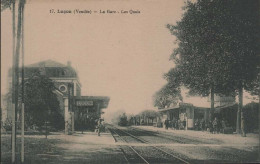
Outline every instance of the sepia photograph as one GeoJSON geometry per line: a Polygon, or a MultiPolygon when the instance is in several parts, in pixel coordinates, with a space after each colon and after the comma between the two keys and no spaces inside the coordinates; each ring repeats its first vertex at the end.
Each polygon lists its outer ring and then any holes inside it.
{"type": "Polygon", "coordinates": [[[0,164],[198,164],[231,163],[260,163],[260,20],[260,0],[254,0],[1,0],[1,63],[0,138],[0,164]]]}

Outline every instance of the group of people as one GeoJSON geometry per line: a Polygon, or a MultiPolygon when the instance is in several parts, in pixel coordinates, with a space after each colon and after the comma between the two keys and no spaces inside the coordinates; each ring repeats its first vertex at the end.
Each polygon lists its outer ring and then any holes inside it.
{"type": "Polygon", "coordinates": [[[172,120],[170,120],[166,119],[164,123],[165,127],[165,129],[172,128],[170,129],[178,130],[185,129],[186,127],[186,122],[184,119],[183,121],[179,119],[177,120],[178,119],[172,120]]]}
{"type": "MultiPolygon", "coordinates": [[[[218,133],[222,132],[227,126],[227,122],[223,119],[220,121],[216,116],[213,121],[209,121],[208,124],[203,118],[201,119],[196,119],[194,123],[194,130],[201,131],[208,131],[215,134],[218,133]]],[[[164,122],[165,128],[166,129],[170,128],[176,130],[186,129],[186,122],[185,120],[181,121],[180,119],[176,119],[170,120],[166,119],[164,122]]]]}
{"type": "Polygon", "coordinates": [[[216,116],[213,121],[209,121],[207,124],[202,118],[201,121],[197,119],[195,122],[195,130],[207,130],[207,131],[212,133],[214,134],[222,132],[223,133],[225,128],[229,127],[228,126],[228,125],[225,119],[223,119],[220,121],[216,116]]]}
{"type": "Polygon", "coordinates": [[[227,126],[228,127],[226,120],[222,119],[221,121],[215,117],[216,118],[212,121],[212,125],[209,130],[211,133],[215,133],[224,132],[224,130],[227,126]]]}
{"type": "Polygon", "coordinates": [[[196,119],[194,123],[194,129],[198,131],[200,130],[201,131],[207,130],[206,129],[207,126],[205,120],[203,119],[196,119]]]}

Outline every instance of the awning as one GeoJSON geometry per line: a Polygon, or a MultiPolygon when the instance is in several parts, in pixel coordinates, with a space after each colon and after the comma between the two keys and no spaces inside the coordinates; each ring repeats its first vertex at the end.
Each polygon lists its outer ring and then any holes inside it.
{"type": "Polygon", "coordinates": [[[177,106],[169,108],[159,109],[158,112],[163,112],[172,110],[179,109],[179,105],[177,105],[177,106]]]}
{"type": "Polygon", "coordinates": [[[232,102],[234,103],[227,104],[220,106],[215,107],[215,111],[213,111],[218,113],[223,109],[235,106],[236,105],[238,104],[236,102],[232,102]]]}

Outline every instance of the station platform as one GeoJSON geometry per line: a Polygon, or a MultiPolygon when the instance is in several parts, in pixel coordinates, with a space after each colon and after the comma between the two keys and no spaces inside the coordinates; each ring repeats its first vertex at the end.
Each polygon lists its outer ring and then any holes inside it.
{"type": "Polygon", "coordinates": [[[247,137],[241,137],[241,135],[239,134],[223,134],[221,133],[217,134],[213,134],[206,131],[202,131],[186,130],[175,130],[168,128],[168,130],[164,128],[160,128],[151,126],[133,126],[131,127],[147,130],[154,131],[162,133],[166,133],[175,135],[191,137],[192,138],[211,140],[213,140],[220,141],[218,142],[222,144],[220,145],[231,146],[236,146],[240,147],[249,146],[259,146],[259,136],[260,135],[251,133],[247,134],[247,137]]]}
{"type": "Polygon", "coordinates": [[[49,135],[48,140],[52,140],[58,141],[53,146],[53,151],[51,151],[35,155],[39,157],[38,159],[32,159],[31,163],[38,163],[38,160],[42,160],[46,163],[55,164],[68,164],[72,163],[74,164],[97,163],[125,163],[125,159],[124,155],[121,150],[116,144],[113,137],[110,133],[103,133],[99,136],[94,132],[85,132],[82,134],[81,132],[77,132],[72,135],[59,134],[49,135]]]}
{"type": "MultiPolygon", "coordinates": [[[[112,133],[101,133],[99,137],[96,132],[83,132],[83,134],[80,132],[78,131],[71,135],[60,134],[59,137],[61,139],[65,141],[74,142],[78,142],[84,144],[89,144],[106,145],[115,145],[115,143],[114,139],[111,134],[112,133]]],[[[50,135],[48,138],[54,137],[54,138],[58,137],[54,135],[50,135]]]]}

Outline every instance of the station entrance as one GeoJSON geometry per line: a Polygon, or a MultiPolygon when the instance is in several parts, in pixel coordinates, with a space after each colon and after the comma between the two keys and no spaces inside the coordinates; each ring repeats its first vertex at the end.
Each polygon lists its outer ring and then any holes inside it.
{"type": "Polygon", "coordinates": [[[73,107],[75,122],[75,130],[82,131],[88,130],[92,131],[94,130],[98,119],[102,117],[103,112],[102,109],[107,108],[109,102],[109,98],[108,97],[94,96],[82,96],[78,97],[73,97],[73,107]]]}

